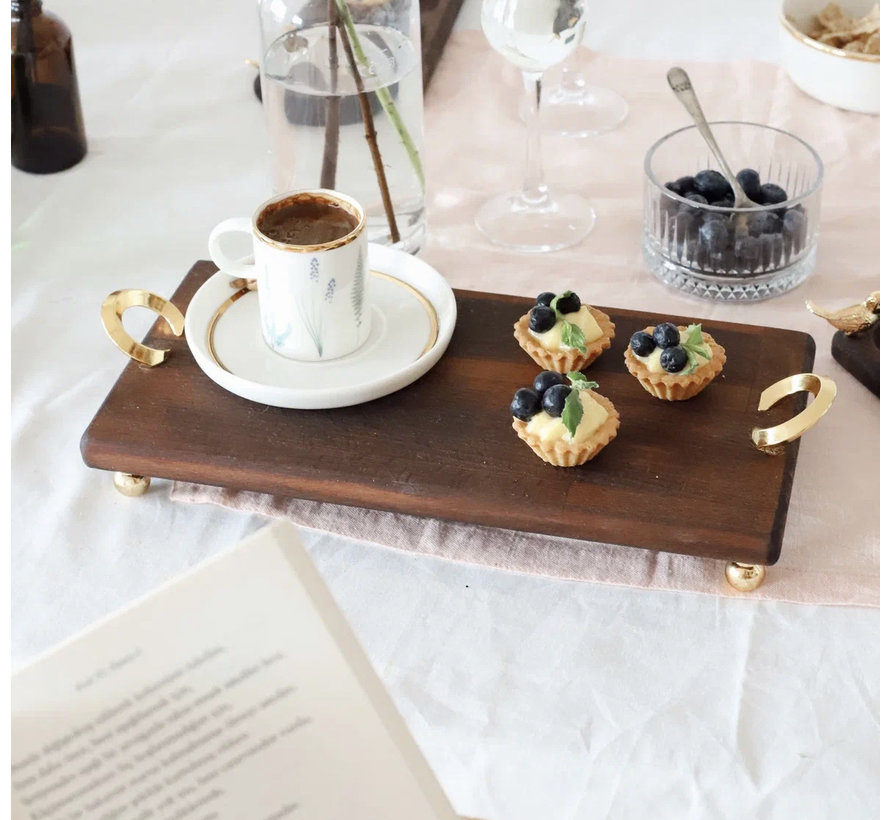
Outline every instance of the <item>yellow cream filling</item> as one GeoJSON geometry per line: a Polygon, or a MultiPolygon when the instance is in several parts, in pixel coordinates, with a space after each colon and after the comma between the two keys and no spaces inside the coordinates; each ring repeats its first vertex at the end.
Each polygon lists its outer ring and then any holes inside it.
{"type": "Polygon", "coordinates": [[[583,412],[581,420],[576,430],[573,438],[559,416],[554,418],[544,411],[540,411],[531,418],[526,427],[527,432],[537,436],[541,441],[552,442],[561,440],[567,443],[581,442],[592,436],[602,425],[608,417],[607,411],[594,399],[589,391],[579,391],[579,396],[583,412]]]}
{"type": "Polygon", "coordinates": [[[557,319],[555,326],[546,332],[540,333],[529,330],[530,334],[537,340],[542,347],[548,350],[567,350],[574,349],[563,344],[561,337],[563,323],[567,321],[578,326],[584,335],[585,343],[588,344],[598,339],[603,335],[603,331],[598,324],[586,305],[582,305],[578,311],[564,315],[564,319],[557,319]]]}
{"type": "MultiPolygon", "coordinates": [[[[647,356],[642,357],[634,353],[634,356],[645,365],[648,371],[652,373],[666,373],[659,360],[664,349],[656,347],[654,351],[647,356]]],[[[693,352],[687,351],[689,359],[689,363],[701,364],[708,360],[700,356],[693,352]]],[[[688,340],[688,334],[686,330],[680,331],[680,340],[682,344],[688,340]]],[[[669,375],[679,375],[675,373],[669,375]]]]}

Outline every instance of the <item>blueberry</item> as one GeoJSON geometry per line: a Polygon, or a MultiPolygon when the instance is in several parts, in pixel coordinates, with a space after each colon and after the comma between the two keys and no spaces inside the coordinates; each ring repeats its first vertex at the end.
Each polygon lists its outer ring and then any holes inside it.
{"type": "Polygon", "coordinates": [[[576,312],[581,309],[581,302],[579,297],[573,292],[568,292],[567,295],[561,297],[556,304],[556,309],[564,315],[576,312]]]}
{"type": "Polygon", "coordinates": [[[734,251],[740,267],[745,270],[752,270],[758,267],[761,250],[761,244],[756,237],[745,234],[736,237],[734,251]]]}
{"type": "Polygon", "coordinates": [[[652,353],[656,347],[655,341],[652,335],[643,331],[637,331],[631,337],[630,342],[630,346],[633,352],[638,356],[645,357],[652,353]]]}
{"type": "Polygon", "coordinates": [[[675,346],[680,343],[680,332],[674,323],[664,322],[657,325],[654,329],[652,336],[655,343],[659,348],[667,348],[675,346]]]}
{"type": "Polygon", "coordinates": [[[737,173],[736,178],[744,192],[752,201],[761,203],[761,184],[758,172],[746,167],[737,173]]]}
{"type": "Polygon", "coordinates": [[[729,199],[734,198],[732,189],[729,183],[721,173],[711,169],[707,169],[696,174],[694,179],[695,187],[695,191],[703,196],[710,202],[715,202],[722,199],[729,199]]]}
{"type": "Polygon", "coordinates": [[[717,253],[725,249],[730,244],[730,234],[727,221],[723,220],[712,219],[704,221],[699,230],[699,238],[702,245],[708,253],[717,253]]]}
{"type": "Polygon", "coordinates": [[[765,269],[769,269],[777,267],[782,264],[782,257],[784,249],[784,241],[781,234],[763,234],[758,239],[761,245],[762,262],[765,269]]]}
{"type": "Polygon", "coordinates": [[[726,198],[709,203],[715,207],[728,208],[733,208],[735,204],[734,199],[730,198],[726,198]]]}
{"type": "Polygon", "coordinates": [[[536,303],[538,305],[550,306],[550,304],[557,294],[550,292],[543,292],[537,296],[536,303]]]}
{"type": "Polygon", "coordinates": [[[560,384],[565,384],[565,377],[560,373],[553,371],[542,371],[535,379],[533,383],[533,388],[536,393],[541,396],[552,386],[560,384]]]}
{"type": "Polygon", "coordinates": [[[523,421],[529,421],[541,408],[541,403],[540,398],[534,390],[527,388],[520,388],[514,395],[511,405],[511,410],[512,416],[523,421]]]}
{"type": "Polygon", "coordinates": [[[688,359],[686,351],[681,346],[671,346],[663,350],[660,359],[661,366],[667,373],[678,373],[686,366],[688,359]]]}
{"type": "Polygon", "coordinates": [[[529,329],[540,334],[553,328],[556,323],[556,316],[554,312],[551,308],[544,305],[537,305],[530,311],[529,318],[529,329]]]}
{"type": "Polygon", "coordinates": [[[669,181],[664,184],[665,189],[680,196],[683,196],[683,192],[677,182],[673,181],[669,181]]]}
{"type": "Polygon", "coordinates": [[[715,220],[722,221],[728,225],[729,225],[729,220],[731,215],[723,213],[712,211],[706,211],[703,215],[703,221],[711,220],[715,220]]]}
{"type": "Polygon", "coordinates": [[[783,222],[779,215],[770,211],[760,211],[752,215],[748,221],[748,232],[751,236],[756,237],[766,234],[772,234],[782,232],[783,222]]]}
{"type": "Polygon", "coordinates": [[[787,200],[787,194],[780,186],[770,183],[766,183],[761,186],[761,195],[760,204],[765,205],[771,205],[778,204],[787,200]]]}
{"type": "Polygon", "coordinates": [[[794,208],[785,213],[782,226],[782,231],[793,252],[798,252],[804,245],[806,233],[806,214],[801,210],[794,208]]]}
{"type": "Polygon", "coordinates": [[[675,215],[680,205],[680,201],[663,193],[660,196],[660,210],[670,216],[675,215]]]}
{"type": "Polygon", "coordinates": [[[687,193],[684,198],[689,202],[692,202],[698,204],[708,204],[708,200],[702,195],[698,193],[687,193]]]}
{"type": "Polygon", "coordinates": [[[695,179],[691,176],[685,176],[680,178],[674,183],[677,187],[681,196],[685,196],[694,191],[695,187],[695,179]]]}
{"type": "Polygon", "coordinates": [[[558,417],[562,414],[566,401],[571,389],[568,385],[562,384],[558,384],[549,388],[544,394],[541,403],[544,410],[552,417],[558,417]]]}
{"type": "Polygon", "coordinates": [[[683,206],[678,211],[676,215],[675,222],[678,239],[681,241],[688,235],[694,234],[700,221],[700,213],[694,209],[689,207],[683,206]]]}

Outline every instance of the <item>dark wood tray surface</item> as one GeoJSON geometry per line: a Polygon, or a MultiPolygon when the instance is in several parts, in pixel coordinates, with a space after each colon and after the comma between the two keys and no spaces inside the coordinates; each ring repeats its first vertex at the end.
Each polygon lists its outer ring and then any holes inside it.
{"type": "MultiPolygon", "coordinates": [[[[686,402],[666,403],[649,396],[625,369],[622,350],[633,331],[665,318],[604,306],[617,326],[614,345],[586,371],[620,410],[619,436],[593,460],[580,468],[556,468],[542,462],[512,431],[509,403],[516,388],[530,385],[539,368],[514,342],[511,326],[534,299],[457,290],[458,320],[448,351],[435,368],[408,389],[363,405],[327,411],[296,411],[263,406],[229,394],[206,377],[195,364],[184,338],[173,338],[160,319],[149,332],[145,344],[173,348],[171,358],[153,369],[130,361],[82,437],[83,460],[92,467],[506,528],[730,560],[771,564],[779,557],[799,443],[791,443],[780,456],[757,452],[750,439],[751,427],[777,424],[806,407],[806,393],[785,399],[765,414],[756,412],[761,390],[776,380],[812,368],[816,344],[809,335],[794,331],[709,321],[704,326],[726,348],[728,360],[722,375],[699,396],[686,402]]],[[[183,312],[197,289],[217,268],[209,262],[196,262],[172,299],[183,312]]],[[[668,316],[682,325],[693,319],[668,316]]]]}

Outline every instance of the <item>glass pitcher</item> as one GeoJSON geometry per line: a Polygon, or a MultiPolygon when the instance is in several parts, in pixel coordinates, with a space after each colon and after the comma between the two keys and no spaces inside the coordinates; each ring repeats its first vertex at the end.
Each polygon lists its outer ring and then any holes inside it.
{"type": "Polygon", "coordinates": [[[423,98],[418,0],[259,0],[261,35],[261,84],[271,149],[272,182],[275,193],[302,188],[331,188],[358,199],[367,213],[369,240],[414,252],[421,248],[425,232],[423,145],[423,98]]]}

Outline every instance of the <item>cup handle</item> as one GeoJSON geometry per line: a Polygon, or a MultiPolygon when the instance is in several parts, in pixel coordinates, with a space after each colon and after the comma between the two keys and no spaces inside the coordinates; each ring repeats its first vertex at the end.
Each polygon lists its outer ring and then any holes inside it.
{"type": "Polygon", "coordinates": [[[233,259],[223,252],[219,238],[224,234],[242,232],[252,237],[252,219],[245,217],[236,217],[225,220],[214,227],[210,234],[208,241],[209,254],[212,260],[221,271],[233,277],[240,277],[255,278],[255,264],[249,264],[233,259]]]}

